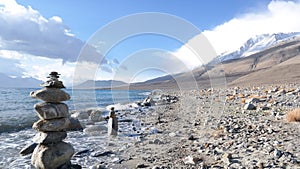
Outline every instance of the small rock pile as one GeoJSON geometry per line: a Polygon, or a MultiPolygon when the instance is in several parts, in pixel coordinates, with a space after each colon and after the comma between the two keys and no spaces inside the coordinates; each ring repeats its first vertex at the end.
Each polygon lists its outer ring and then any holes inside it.
{"type": "Polygon", "coordinates": [[[60,74],[56,72],[51,72],[47,78],[49,78],[49,80],[40,85],[44,87],[44,88],[40,90],[34,91],[30,93],[30,96],[37,99],[43,100],[45,102],[36,104],[35,103],[34,107],[40,119],[40,120],[33,124],[33,128],[39,132],[33,139],[34,142],[38,144],[34,150],[31,158],[31,162],[34,167],[41,169],[71,168],[71,162],[70,160],[74,153],[74,149],[71,144],[62,141],[67,137],[67,131],[70,127],[72,123],[69,116],[68,106],[62,102],[70,99],[69,95],[60,88],[65,88],[62,82],[58,80],[60,74]]]}

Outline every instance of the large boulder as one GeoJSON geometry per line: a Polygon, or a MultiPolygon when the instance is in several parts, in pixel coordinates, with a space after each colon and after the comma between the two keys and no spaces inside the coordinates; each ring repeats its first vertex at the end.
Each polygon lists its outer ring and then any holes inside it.
{"type": "Polygon", "coordinates": [[[85,110],[81,111],[77,111],[71,114],[71,117],[77,119],[81,120],[88,119],[89,119],[89,113],[88,115],[87,111],[83,111],[85,110]]]}
{"type": "Polygon", "coordinates": [[[40,144],[35,148],[31,158],[31,162],[34,167],[38,169],[55,169],[69,162],[74,153],[74,149],[73,148],[70,144],[63,142],[58,142],[60,143],[46,145],[40,144]]]}
{"type": "Polygon", "coordinates": [[[45,120],[59,118],[68,117],[69,115],[68,106],[66,104],[62,103],[47,103],[43,102],[45,103],[39,103],[34,105],[35,110],[36,110],[38,115],[40,118],[45,120]]]}
{"type": "Polygon", "coordinates": [[[36,98],[42,100],[46,102],[54,103],[58,103],[64,101],[70,100],[70,95],[62,90],[55,88],[43,88],[43,89],[31,92],[30,95],[32,98],[36,98]]]}
{"type": "Polygon", "coordinates": [[[33,140],[35,143],[46,144],[56,143],[60,142],[67,137],[67,133],[65,132],[40,132],[38,133],[37,133],[33,139],[33,140]]]}
{"type": "Polygon", "coordinates": [[[104,114],[99,110],[94,110],[92,111],[91,112],[89,117],[89,121],[90,120],[94,122],[98,122],[106,120],[105,119],[102,115],[104,114]]]}
{"type": "Polygon", "coordinates": [[[44,132],[55,131],[66,131],[69,127],[71,123],[69,119],[67,118],[61,118],[59,119],[44,120],[40,120],[34,123],[32,127],[33,129],[44,132]]]}
{"type": "Polygon", "coordinates": [[[106,130],[108,130],[106,126],[100,125],[92,125],[94,126],[90,126],[84,129],[83,132],[89,135],[94,136],[98,136],[106,132],[108,131],[106,130]]]}

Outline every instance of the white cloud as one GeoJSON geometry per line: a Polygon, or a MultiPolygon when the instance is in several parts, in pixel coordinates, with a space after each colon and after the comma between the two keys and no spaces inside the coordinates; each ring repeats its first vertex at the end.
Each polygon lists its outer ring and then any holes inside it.
{"type": "MultiPolygon", "coordinates": [[[[44,81],[49,73],[52,71],[57,71],[62,74],[61,78],[67,86],[71,86],[73,84],[75,68],[86,66],[85,67],[96,71],[99,69],[99,65],[107,64],[109,62],[99,53],[93,46],[86,45],[83,51],[84,57],[80,59],[81,63],[77,63],[77,58],[81,49],[85,43],[76,38],[69,28],[63,23],[63,19],[58,16],[53,16],[48,19],[42,16],[38,11],[31,8],[30,6],[26,7],[20,5],[14,0],[0,0],[0,73],[2,73],[12,77],[32,77],[44,81]],[[98,63],[100,59],[102,59],[102,63],[98,63]]],[[[80,77],[75,83],[80,83],[86,80],[97,79],[102,79],[94,74],[84,71],[80,77]]]]}
{"type": "Polygon", "coordinates": [[[56,22],[59,24],[63,23],[62,20],[63,19],[58,16],[54,16],[52,17],[48,20],[56,22]]]}
{"type": "Polygon", "coordinates": [[[230,51],[235,50],[241,46],[245,41],[254,36],[267,33],[276,33],[281,32],[285,33],[292,32],[300,32],[300,1],[291,1],[273,0],[268,4],[267,8],[263,11],[253,11],[234,18],[227,22],[214,28],[213,30],[207,30],[203,32],[204,34],[209,40],[214,47],[217,53],[220,54],[226,51],[230,51]]]}
{"type": "Polygon", "coordinates": [[[208,63],[211,60],[215,57],[216,57],[216,54],[214,49],[211,45],[208,40],[203,34],[199,34],[191,39],[185,44],[180,48],[174,52],[172,52],[172,55],[176,56],[181,62],[183,62],[188,70],[192,70],[200,65],[208,63]]]}
{"type": "MultiPolygon", "coordinates": [[[[19,51],[33,55],[34,55],[52,58],[60,58],[66,61],[76,61],[79,54],[80,50],[84,44],[80,39],[76,38],[74,34],[72,34],[70,29],[64,24],[62,19],[58,16],[54,16],[48,19],[42,16],[38,11],[33,9],[29,6],[27,7],[17,4],[15,0],[0,0],[0,50],[6,50],[19,51]]],[[[93,47],[89,47],[91,48],[87,48],[93,56],[97,55],[101,58],[101,54],[97,53],[93,47]]]]}
{"type": "MultiPolygon", "coordinates": [[[[57,71],[62,74],[61,79],[62,80],[63,80],[66,85],[70,86],[72,83],[73,78],[73,74],[75,67],[75,63],[73,62],[65,62],[64,64],[62,59],[55,59],[44,57],[39,56],[35,56],[28,54],[24,53],[20,53],[16,51],[0,50],[0,60],[3,61],[7,62],[3,64],[9,63],[9,70],[3,73],[10,74],[14,74],[9,76],[24,77],[31,77],[40,80],[45,81],[48,74],[52,71],[57,71]]],[[[5,71],[0,69],[2,73],[3,71],[5,71]]]]}
{"type": "Polygon", "coordinates": [[[76,85],[83,82],[87,80],[106,80],[111,78],[113,71],[110,67],[101,65],[101,66],[97,63],[84,61],[80,62],[65,62],[61,59],[49,58],[41,56],[36,56],[25,53],[21,53],[17,51],[0,50],[0,62],[4,65],[0,67],[0,72],[6,74],[7,76],[20,77],[25,78],[29,77],[44,81],[48,79],[46,78],[51,71],[56,71],[61,74],[60,79],[64,82],[65,86],[71,87],[72,85],[76,85]],[[99,66],[101,69],[99,71],[99,66]]]}

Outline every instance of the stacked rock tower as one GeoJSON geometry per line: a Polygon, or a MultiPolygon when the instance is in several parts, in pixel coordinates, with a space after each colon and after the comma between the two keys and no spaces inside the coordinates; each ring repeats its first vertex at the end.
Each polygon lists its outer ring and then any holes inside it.
{"type": "Polygon", "coordinates": [[[67,131],[71,123],[69,117],[68,106],[62,102],[70,99],[70,95],[63,91],[62,88],[65,88],[62,82],[58,80],[60,74],[56,72],[51,72],[47,78],[50,78],[40,86],[44,87],[40,90],[34,91],[30,93],[31,97],[39,99],[45,102],[35,104],[34,107],[40,119],[40,120],[33,124],[33,128],[39,132],[33,139],[34,142],[38,144],[34,150],[31,158],[31,162],[34,167],[38,169],[56,169],[65,168],[63,169],[71,168],[71,162],[70,160],[74,153],[74,149],[71,144],[62,141],[67,137],[67,131]]]}

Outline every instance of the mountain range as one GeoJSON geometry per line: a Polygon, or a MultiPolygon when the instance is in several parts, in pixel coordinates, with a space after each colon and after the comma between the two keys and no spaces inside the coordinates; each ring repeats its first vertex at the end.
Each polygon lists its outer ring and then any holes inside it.
{"type": "MultiPolygon", "coordinates": [[[[90,80],[74,87],[77,89],[91,89],[112,88],[121,89],[130,87],[130,89],[151,89],[188,88],[191,86],[197,85],[201,87],[211,87],[214,79],[225,80],[227,85],[250,84],[275,83],[298,82],[300,78],[300,33],[296,32],[291,33],[282,33],[258,35],[247,40],[241,47],[234,51],[223,53],[207,64],[199,67],[190,72],[185,72],[174,75],[168,75],[143,82],[128,84],[124,82],[112,80],[98,81],[90,80]]],[[[0,87],[38,87],[42,82],[33,78],[12,78],[0,73],[0,87]]]]}
{"type": "Polygon", "coordinates": [[[89,81],[85,81],[85,82],[73,87],[75,89],[87,89],[108,88],[119,87],[117,86],[127,85],[127,83],[121,81],[113,80],[96,80],[98,81],[91,80],[87,80],[89,81]]]}
{"type": "Polygon", "coordinates": [[[256,38],[249,39],[243,46],[236,51],[226,54],[221,55],[217,58],[208,64],[195,69],[191,72],[187,72],[174,75],[169,75],[141,83],[137,84],[131,84],[131,88],[140,89],[161,89],[178,88],[180,89],[193,86],[196,82],[199,88],[205,88],[220,85],[232,86],[241,85],[245,85],[252,86],[250,85],[269,84],[292,83],[296,83],[300,82],[300,38],[299,33],[292,33],[288,34],[277,34],[256,36],[256,38]]]}
{"type": "Polygon", "coordinates": [[[225,52],[216,58],[215,58],[213,62],[221,61],[221,62],[234,59],[238,59],[240,58],[249,56],[264,50],[270,47],[282,42],[291,40],[300,37],[300,33],[298,32],[293,32],[291,33],[284,33],[266,34],[258,35],[249,39],[238,49],[234,51],[229,52],[225,52]]]}
{"type": "Polygon", "coordinates": [[[0,73],[0,87],[4,87],[5,88],[9,87],[16,88],[38,88],[42,81],[32,78],[23,78],[15,77],[17,78],[10,77],[4,74],[0,73]]]}

